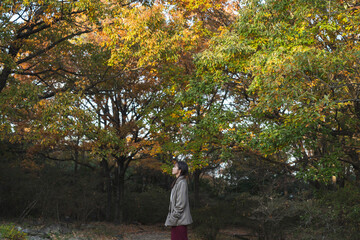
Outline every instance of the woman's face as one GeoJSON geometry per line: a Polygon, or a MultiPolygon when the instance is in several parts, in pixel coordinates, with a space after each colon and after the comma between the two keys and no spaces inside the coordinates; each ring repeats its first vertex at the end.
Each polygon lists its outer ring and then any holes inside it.
{"type": "Polygon", "coordinates": [[[180,175],[181,171],[178,167],[178,166],[176,163],[172,169],[172,174],[175,175],[180,175]]]}

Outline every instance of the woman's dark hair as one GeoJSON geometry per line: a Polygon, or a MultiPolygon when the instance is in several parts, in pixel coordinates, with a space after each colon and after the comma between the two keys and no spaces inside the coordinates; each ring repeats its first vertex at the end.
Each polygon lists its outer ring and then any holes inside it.
{"type": "MultiPolygon", "coordinates": [[[[184,176],[188,175],[188,166],[186,162],[182,161],[178,161],[175,163],[178,167],[180,171],[181,170],[180,176],[184,176]]],[[[172,188],[174,187],[176,182],[177,182],[178,178],[176,179],[175,179],[171,185],[171,189],[172,188]]]]}
{"type": "Polygon", "coordinates": [[[176,163],[179,169],[180,171],[181,169],[181,174],[179,175],[184,176],[188,175],[188,166],[186,162],[182,161],[177,161],[176,163]]]}

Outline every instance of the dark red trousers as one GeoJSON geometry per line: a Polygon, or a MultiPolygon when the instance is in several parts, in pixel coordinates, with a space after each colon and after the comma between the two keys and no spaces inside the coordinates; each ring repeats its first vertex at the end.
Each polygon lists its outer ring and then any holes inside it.
{"type": "Polygon", "coordinates": [[[187,226],[173,226],[171,229],[171,240],[188,240],[187,233],[187,226]]]}

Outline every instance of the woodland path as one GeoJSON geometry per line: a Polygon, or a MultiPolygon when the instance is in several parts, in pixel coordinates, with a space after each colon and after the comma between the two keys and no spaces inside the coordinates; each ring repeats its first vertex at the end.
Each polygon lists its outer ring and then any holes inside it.
{"type": "Polygon", "coordinates": [[[169,240],[170,238],[170,233],[144,233],[140,234],[134,234],[130,236],[124,238],[124,240],[169,240]]]}
{"type": "MultiPolygon", "coordinates": [[[[51,239],[62,240],[169,240],[171,237],[171,229],[161,224],[153,225],[143,225],[139,224],[123,225],[119,225],[107,223],[91,223],[87,224],[79,223],[70,224],[58,223],[55,222],[51,223],[28,221],[27,223],[19,224],[14,224],[18,230],[22,231],[28,235],[28,240],[47,240],[51,239]]],[[[240,236],[246,236],[249,232],[245,229],[234,228],[226,230],[221,230],[217,239],[225,240],[240,239],[256,239],[254,238],[243,238],[240,236]]],[[[188,230],[189,234],[189,239],[194,240],[201,239],[197,236],[191,226],[188,230]]],[[[0,225],[9,224],[9,222],[0,221],[0,225]]]]}

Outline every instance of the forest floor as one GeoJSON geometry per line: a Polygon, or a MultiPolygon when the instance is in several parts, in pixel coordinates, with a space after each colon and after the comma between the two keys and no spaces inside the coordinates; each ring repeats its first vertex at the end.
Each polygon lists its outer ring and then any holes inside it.
{"type": "MultiPolygon", "coordinates": [[[[170,228],[166,227],[161,224],[151,225],[132,224],[124,225],[120,225],[109,223],[98,222],[92,223],[58,223],[56,222],[52,223],[40,221],[36,221],[25,221],[21,223],[11,223],[8,221],[0,221],[0,225],[15,225],[18,230],[27,233],[28,237],[28,240],[49,240],[47,239],[56,240],[170,240],[170,228]]],[[[231,228],[227,229],[222,229],[216,238],[220,240],[243,239],[257,239],[255,238],[242,238],[238,236],[244,236],[250,232],[245,229],[237,228],[231,228]]],[[[202,240],[190,226],[188,230],[190,240],[202,240]]]]}

